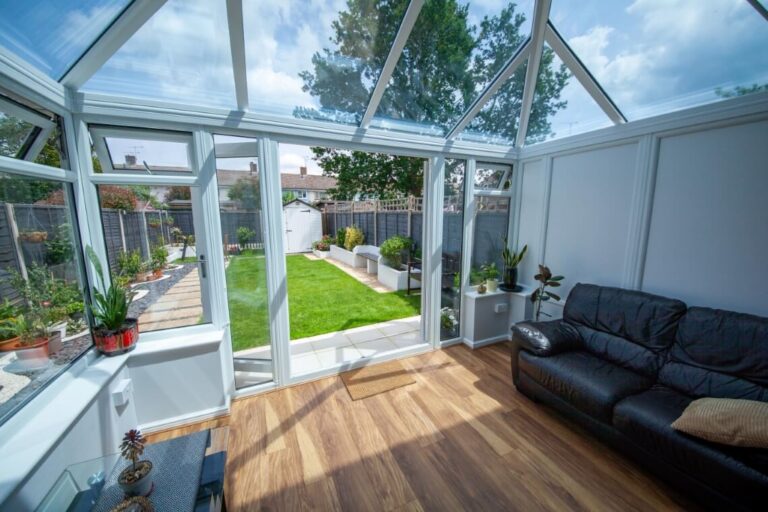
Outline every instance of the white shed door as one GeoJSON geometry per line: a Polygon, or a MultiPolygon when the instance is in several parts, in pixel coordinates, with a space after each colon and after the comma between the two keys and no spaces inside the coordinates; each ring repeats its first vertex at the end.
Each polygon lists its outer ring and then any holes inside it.
{"type": "Polygon", "coordinates": [[[284,208],[285,227],[285,253],[298,253],[311,251],[312,242],[321,238],[322,234],[321,217],[320,212],[304,205],[294,203],[284,208]]]}

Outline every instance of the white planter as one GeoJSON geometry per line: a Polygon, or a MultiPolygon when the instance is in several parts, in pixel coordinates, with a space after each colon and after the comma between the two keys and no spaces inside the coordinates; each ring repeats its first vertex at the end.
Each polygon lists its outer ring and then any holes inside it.
{"type": "MultiPolygon", "coordinates": [[[[356,267],[356,261],[358,258],[354,253],[343,248],[335,245],[331,245],[330,250],[330,257],[340,262],[352,267],[356,267]]],[[[364,263],[361,267],[365,266],[364,263]]]]}
{"type": "MultiPolygon", "coordinates": [[[[378,272],[377,277],[379,282],[386,287],[395,290],[404,290],[408,288],[408,274],[407,270],[398,270],[387,266],[381,258],[378,265],[378,272]]],[[[411,289],[417,289],[421,287],[420,281],[411,278],[411,289]]]]}
{"type": "Polygon", "coordinates": [[[317,258],[321,259],[325,259],[329,257],[330,255],[330,251],[321,251],[314,249],[313,248],[312,252],[317,258]]]}
{"type": "Polygon", "coordinates": [[[498,280],[496,279],[486,279],[486,284],[488,292],[496,292],[498,287],[498,280]]]}

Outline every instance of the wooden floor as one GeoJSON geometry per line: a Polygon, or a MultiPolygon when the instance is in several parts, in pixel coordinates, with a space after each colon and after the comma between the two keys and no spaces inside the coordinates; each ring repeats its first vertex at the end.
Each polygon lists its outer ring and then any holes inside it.
{"type": "Polygon", "coordinates": [[[404,366],[414,372],[417,383],[358,401],[351,400],[340,378],[332,377],[233,402],[230,418],[226,494],[229,511],[262,510],[288,511],[309,510],[387,511],[394,510],[617,510],[690,510],[692,506],[630,462],[550,412],[516,392],[511,382],[508,347],[499,345],[473,351],[460,346],[403,360],[404,366]]]}

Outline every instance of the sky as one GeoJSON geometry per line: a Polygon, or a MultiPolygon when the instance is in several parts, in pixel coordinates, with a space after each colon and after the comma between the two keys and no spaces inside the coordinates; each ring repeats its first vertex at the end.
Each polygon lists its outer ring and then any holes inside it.
{"type": "MultiPolygon", "coordinates": [[[[768,23],[744,0],[553,0],[550,19],[627,117],[636,119],[715,100],[714,88],[768,82],[768,23]]],[[[85,85],[83,90],[234,109],[234,91],[225,2],[205,0],[169,0],[85,85]]],[[[296,106],[318,107],[317,100],[301,89],[300,71],[312,69],[312,54],[331,44],[332,24],[347,0],[243,0],[247,67],[251,110],[270,115],[290,115],[296,106]]],[[[61,73],[125,5],[126,0],[38,0],[34,2],[0,2],[0,42],[50,74],[61,73]],[[54,11],[63,23],[45,23],[54,11]]],[[[606,124],[606,118],[573,78],[562,94],[570,106],[551,121],[559,137],[606,124]]],[[[479,23],[483,16],[498,13],[507,2],[502,0],[469,0],[469,22],[479,23]]],[[[520,0],[517,9],[529,17],[523,29],[529,31],[534,0],[520,0]]]]}

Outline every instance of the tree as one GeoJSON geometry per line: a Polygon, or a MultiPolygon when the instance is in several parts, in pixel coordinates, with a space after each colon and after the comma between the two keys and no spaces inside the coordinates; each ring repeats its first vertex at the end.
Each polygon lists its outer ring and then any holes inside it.
{"type": "MultiPolygon", "coordinates": [[[[418,17],[378,108],[377,117],[410,121],[447,130],[455,124],[484,86],[490,82],[524,40],[520,29],[526,19],[511,2],[498,15],[484,18],[477,27],[468,22],[468,6],[455,0],[433,0],[425,3],[418,17]]],[[[320,110],[296,109],[294,115],[350,123],[359,123],[408,3],[404,0],[348,0],[347,7],[333,23],[332,48],[325,48],[312,57],[313,70],[300,73],[306,91],[319,99],[320,110]]],[[[380,196],[403,195],[421,191],[422,165],[419,159],[336,150],[312,148],[325,174],[339,179],[336,197],[350,197],[356,194],[380,196]],[[367,169],[369,165],[386,163],[385,169],[367,169]],[[404,174],[417,173],[404,180],[404,174]],[[360,172],[356,179],[352,172],[360,172]]],[[[517,132],[526,66],[521,66],[474,120],[470,128],[513,140],[517,132]]],[[[551,128],[548,118],[567,104],[558,98],[570,75],[564,66],[554,69],[554,53],[545,47],[527,137],[538,140],[547,136],[551,128]]]]}
{"type": "Polygon", "coordinates": [[[239,178],[232,187],[228,190],[228,198],[232,201],[240,202],[240,208],[249,210],[260,209],[261,206],[259,184],[258,176],[252,175],[251,176],[239,178]]]}
{"type": "Polygon", "coordinates": [[[124,187],[113,185],[100,185],[98,190],[102,209],[112,209],[130,211],[135,211],[137,204],[137,198],[133,191],[124,187]]]}
{"type": "Polygon", "coordinates": [[[313,147],[312,151],[316,160],[326,175],[336,177],[337,185],[328,192],[333,199],[344,200],[351,200],[357,195],[385,199],[409,195],[420,196],[422,192],[423,174],[423,159],[384,154],[313,147]]]}
{"type": "Polygon", "coordinates": [[[14,157],[16,157],[24,145],[30,133],[32,126],[27,122],[11,116],[3,116],[0,120],[0,155],[14,157]]]}
{"type": "Polygon", "coordinates": [[[282,200],[283,204],[286,204],[296,199],[297,197],[295,193],[291,191],[286,191],[288,192],[283,192],[282,196],[282,200]]]}
{"type": "Polygon", "coordinates": [[[172,186],[168,188],[168,189],[164,197],[164,202],[169,203],[175,200],[191,200],[191,189],[187,186],[172,186]]]}
{"type": "Polygon", "coordinates": [[[760,85],[758,84],[753,84],[750,86],[737,86],[730,90],[724,89],[718,86],[715,90],[716,95],[723,98],[728,98],[742,96],[754,93],[763,92],[768,91],[768,83],[760,85]]]}

